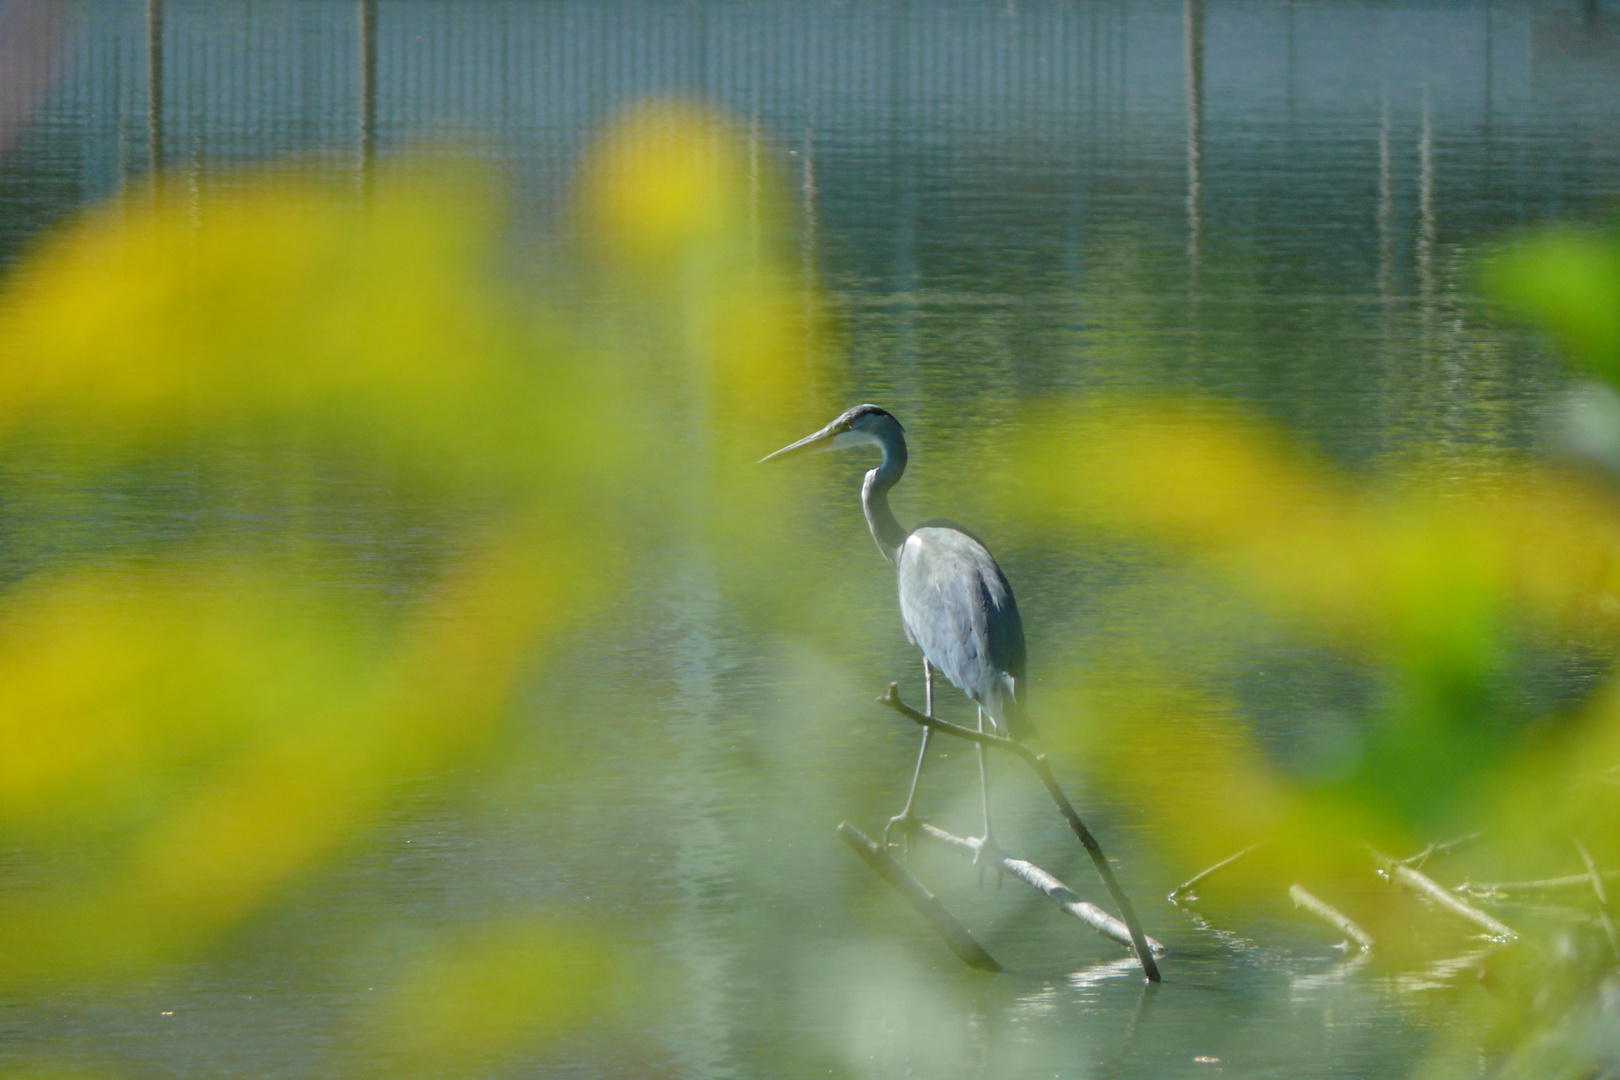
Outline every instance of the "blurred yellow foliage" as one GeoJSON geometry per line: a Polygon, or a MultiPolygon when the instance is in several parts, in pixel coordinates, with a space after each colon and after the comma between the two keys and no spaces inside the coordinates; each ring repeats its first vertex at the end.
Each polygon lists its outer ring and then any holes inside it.
{"type": "Polygon", "coordinates": [[[1359,490],[1264,426],[1210,406],[1147,400],[1096,404],[1036,421],[1029,437],[1045,449],[1035,468],[1010,477],[1043,512],[1123,535],[1149,537],[1205,557],[1280,610],[1310,620],[1318,630],[1364,644],[1425,633],[1453,634],[1463,620],[1458,605],[1513,603],[1549,622],[1589,619],[1601,614],[1603,597],[1620,590],[1620,523],[1602,494],[1559,474],[1528,467],[1484,472],[1476,479],[1414,477],[1359,490]]]}
{"type": "Polygon", "coordinates": [[[616,462],[618,445],[590,420],[614,388],[605,370],[594,380],[581,377],[575,351],[536,333],[520,315],[493,267],[501,234],[492,191],[443,169],[414,179],[383,177],[367,207],[351,192],[314,184],[246,186],[148,205],[102,207],[48,241],[0,302],[0,426],[36,425],[94,433],[81,452],[201,437],[342,451],[431,484],[460,490],[546,482],[563,486],[616,462]],[[563,454],[578,466],[554,473],[545,464],[563,454]]]}
{"type": "Polygon", "coordinates": [[[286,598],[271,576],[251,572],[175,568],[125,576],[85,575],[13,598],[0,625],[0,801],[7,830],[58,843],[93,828],[111,839],[92,848],[93,880],[67,873],[59,884],[0,901],[0,979],[11,986],[110,972],[203,945],[266,896],[373,822],[395,784],[428,776],[480,749],[489,739],[531,651],[572,605],[581,583],[578,555],[532,527],[511,527],[465,556],[385,638],[381,614],[286,598]]]}
{"type": "Polygon", "coordinates": [[[401,976],[398,986],[375,1009],[371,1033],[376,1057],[387,1064],[387,1075],[443,1075],[469,1072],[519,1052],[532,1051],[579,1022],[648,1003],[629,983],[630,957],[591,924],[575,925],[525,915],[491,919],[469,931],[453,932],[401,976]]]}
{"type": "MultiPolygon", "coordinates": [[[[661,101],[635,108],[606,127],[576,181],[582,243],[636,306],[654,302],[671,337],[672,359],[692,371],[709,426],[736,450],[743,434],[789,426],[803,419],[807,402],[816,401],[822,317],[811,283],[799,279],[783,254],[785,209],[779,196],[780,178],[760,149],[759,139],[716,112],[682,101],[661,101]]],[[[719,462],[752,461],[747,453],[717,455],[719,462]]]]}
{"type": "Polygon", "coordinates": [[[753,232],[760,199],[771,199],[773,188],[749,173],[745,146],[729,118],[686,101],[649,102],[616,119],[600,139],[578,182],[589,236],[607,255],[643,272],[662,276],[704,271],[703,262],[750,256],[759,240],[753,232]]]}
{"type": "MultiPolygon", "coordinates": [[[[399,495],[441,523],[418,567],[389,598],[336,587],[322,568],[319,534],[247,544],[159,544],[105,521],[94,552],[67,552],[0,598],[0,833],[18,854],[0,901],[0,988],[22,996],[54,985],[125,979],[149,966],[197,955],[376,826],[402,791],[432,783],[499,745],[514,693],[585,600],[615,586],[614,528],[656,508],[648,499],[677,465],[667,450],[687,438],[686,406],[725,434],[736,410],[761,416],[798,409],[812,349],[813,306],[768,239],[771,200],[742,140],[721,118],[668,103],[636,112],[607,131],[585,167],[576,196],[602,299],[624,316],[595,326],[544,317],[499,268],[508,234],[496,190],[453,165],[381,174],[367,197],[287,176],[215,186],[204,177],[197,197],[132,198],[94,210],[44,242],[0,298],[0,440],[48,446],[71,478],[162,476],[171,467],[212,469],[220,483],[197,497],[252,501],[266,495],[230,487],[235,466],[284,463],[399,495]],[[613,330],[641,319],[679,330],[679,356],[647,352],[613,330]]],[[[360,1037],[426,1072],[531,1051],[570,1027],[619,1007],[629,955],[603,917],[500,916],[435,944],[360,1037]]],[[[18,492],[47,505],[57,478],[20,475],[18,492]]],[[[559,788],[584,782],[558,747],[546,765],[559,788]]]]}

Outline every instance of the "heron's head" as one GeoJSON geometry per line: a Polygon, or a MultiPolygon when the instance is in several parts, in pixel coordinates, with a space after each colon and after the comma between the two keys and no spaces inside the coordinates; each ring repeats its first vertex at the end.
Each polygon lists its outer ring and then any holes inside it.
{"type": "Polygon", "coordinates": [[[904,443],[902,426],[890,413],[874,405],[862,404],[846,410],[823,428],[761,459],[761,463],[802,454],[870,445],[880,448],[887,457],[899,451],[903,454],[904,443]]]}

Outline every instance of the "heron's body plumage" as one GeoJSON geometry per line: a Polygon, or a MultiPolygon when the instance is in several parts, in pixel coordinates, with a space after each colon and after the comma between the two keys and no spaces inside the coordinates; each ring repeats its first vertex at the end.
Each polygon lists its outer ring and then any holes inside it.
{"type": "Polygon", "coordinates": [[[1025,647],[1021,621],[1010,585],[986,547],[977,538],[952,522],[934,519],[913,529],[902,544],[897,568],[901,616],[908,638],[948,680],[984,709],[1002,732],[1020,740],[1035,733],[1026,715],[1025,647]]]}

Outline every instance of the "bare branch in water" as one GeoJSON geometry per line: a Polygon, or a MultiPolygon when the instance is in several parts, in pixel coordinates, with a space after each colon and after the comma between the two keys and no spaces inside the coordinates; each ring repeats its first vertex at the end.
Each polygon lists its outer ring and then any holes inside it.
{"type": "MultiPolygon", "coordinates": [[[[1128,948],[1133,946],[1128,926],[1124,922],[1087,901],[1082,900],[1056,877],[1037,865],[998,849],[986,850],[982,838],[962,838],[924,822],[918,822],[916,828],[920,835],[966,858],[976,861],[980,858],[995,859],[1004,873],[1024,881],[1050,898],[1062,909],[1084,922],[1100,934],[1128,948]]],[[[1148,936],[1147,941],[1155,956],[1164,956],[1170,950],[1153,938],[1148,936]]]]}
{"type": "Polygon", "coordinates": [[[993,972],[1002,970],[1001,966],[972,936],[932,893],[876,843],[847,821],[838,825],[837,834],[877,873],[938,929],[952,950],[970,967],[993,972]]]}
{"type": "Polygon", "coordinates": [[[921,726],[986,746],[1004,749],[1020,757],[1029,765],[1088,854],[1130,932],[1131,941],[1147,979],[1156,982],[1161,979],[1153,953],[1132,905],[1120,886],[1100,846],[1078,815],[1056,781],[1044,757],[1021,742],[972,730],[928,716],[907,705],[900,699],[897,684],[891,683],[887,694],[877,700],[921,726]]]}
{"type": "Polygon", "coordinates": [[[1246,847],[1199,872],[1179,885],[1169,893],[1167,899],[1173,904],[1179,904],[1182,899],[1187,897],[1198,885],[1216,873],[1234,864],[1265,845],[1270,840],[1262,840],[1246,847]]]}
{"type": "Polygon", "coordinates": [[[1520,935],[1492,916],[1468,904],[1426,875],[1369,846],[1368,850],[1383,871],[1393,882],[1426,899],[1442,910],[1479,927],[1492,936],[1504,940],[1517,940],[1520,935]]]}
{"type": "MultiPolygon", "coordinates": [[[[1592,878],[1590,874],[1585,873],[1555,878],[1514,882],[1465,882],[1455,887],[1454,891],[1479,899],[1499,899],[1507,896],[1566,891],[1592,888],[1592,878]]],[[[1599,875],[1602,880],[1609,881],[1620,879],[1620,871],[1602,871],[1599,875]]]]}
{"type": "Polygon", "coordinates": [[[1318,898],[1296,883],[1290,886],[1289,894],[1296,907],[1305,910],[1331,925],[1364,952],[1372,951],[1374,941],[1367,932],[1345,914],[1318,898]]]}

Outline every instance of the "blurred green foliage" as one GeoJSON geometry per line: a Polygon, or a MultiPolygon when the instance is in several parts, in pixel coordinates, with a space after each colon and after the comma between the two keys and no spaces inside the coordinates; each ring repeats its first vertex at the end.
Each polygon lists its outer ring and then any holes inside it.
{"type": "Polygon", "coordinates": [[[1620,239],[1611,231],[1558,227],[1532,233],[1492,253],[1483,270],[1484,287],[1506,308],[1528,319],[1557,339],[1572,362],[1612,383],[1620,381],[1620,239]]]}

